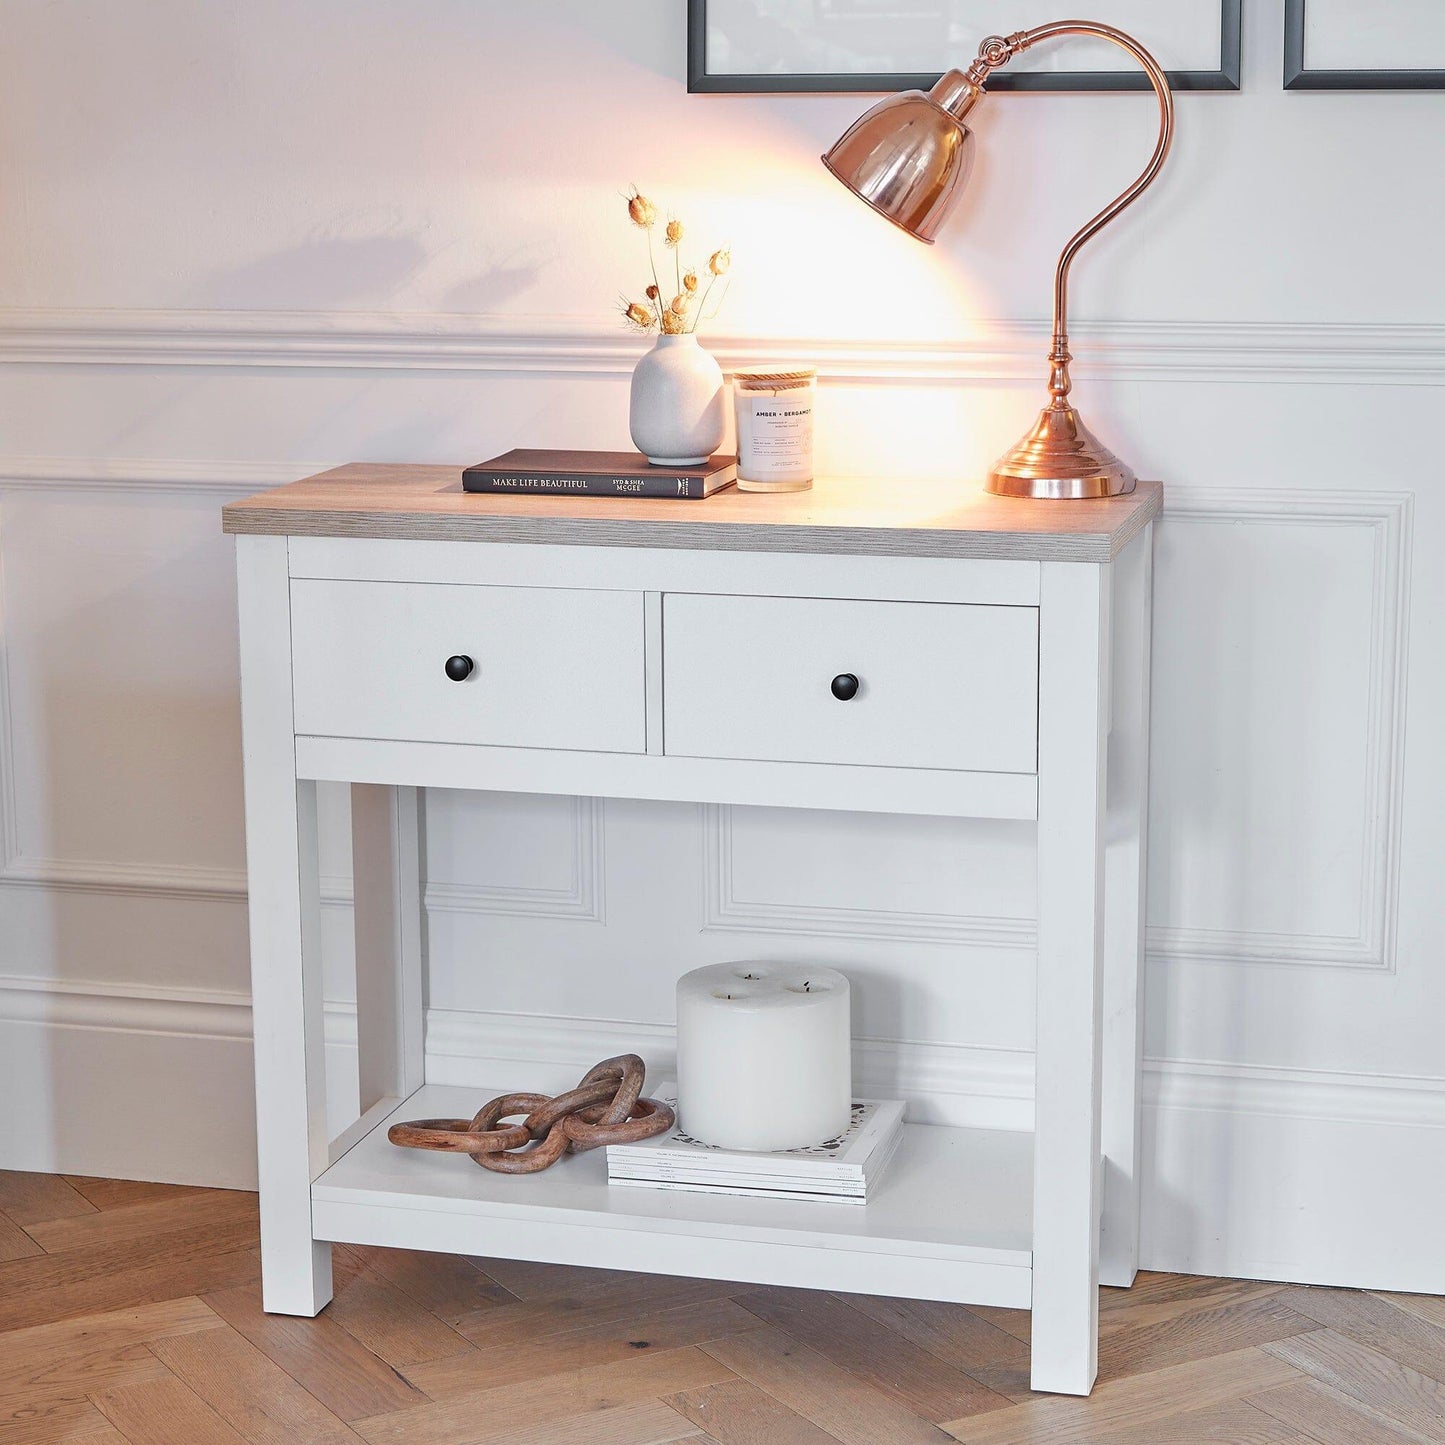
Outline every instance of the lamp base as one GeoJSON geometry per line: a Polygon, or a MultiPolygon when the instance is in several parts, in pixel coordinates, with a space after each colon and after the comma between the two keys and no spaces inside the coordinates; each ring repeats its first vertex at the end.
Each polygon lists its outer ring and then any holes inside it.
{"type": "Polygon", "coordinates": [[[992,494],[1009,497],[1066,500],[1106,498],[1133,492],[1136,484],[1136,474],[1093,436],[1073,407],[1056,405],[1044,409],[1032,430],[994,466],[988,477],[986,489],[992,494]]]}

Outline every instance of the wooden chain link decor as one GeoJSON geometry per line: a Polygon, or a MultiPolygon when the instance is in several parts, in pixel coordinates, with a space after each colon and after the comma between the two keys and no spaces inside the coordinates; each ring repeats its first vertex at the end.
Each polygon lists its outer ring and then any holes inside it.
{"type": "Polygon", "coordinates": [[[662,1101],[641,1097],[646,1068],[640,1056],[628,1054],[601,1061],[586,1073],[575,1089],[556,1096],[534,1093],[505,1094],[489,1101],[470,1121],[463,1119],[425,1119],[392,1125],[387,1139],[397,1146],[467,1153],[475,1163],[494,1172],[520,1174],[539,1172],[551,1166],[567,1152],[583,1152],[606,1144],[630,1144],[663,1133],[675,1123],[674,1109],[662,1101]],[[526,1116],[518,1123],[502,1122],[520,1115],[526,1116]]]}

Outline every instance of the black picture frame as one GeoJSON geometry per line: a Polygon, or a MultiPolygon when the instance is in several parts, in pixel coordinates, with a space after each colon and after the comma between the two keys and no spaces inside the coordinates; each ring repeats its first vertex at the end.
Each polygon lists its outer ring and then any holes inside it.
{"type": "Polygon", "coordinates": [[[1304,63],[1306,0],[1285,0],[1284,90],[1415,90],[1424,91],[1445,89],[1445,69],[1425,69],[1409,68],[1389,69],[1307,70],[1304,63]]]}
{"type": "MultiPolygon", "coordinates": [[[[693,94],[890,92],[914,88],[927,90],[938,80],[940,72],[924,73],[769,74],[713,75],[706,70],[706,21],[708,0],[688,0],[687,33],[687,90],[693,94]]],[[[990,93],[1019,91],[1085,92],[1150,90],[1150,81],[1140,70],[1069,72],[1013,72],[1004,68],[989,79],[990,93]]],[[[1236,91],[1240,90],[1242,0],[1221,0],[1221,64],[1217,70],[1166,72],[1173,91],[1236,91]]]]}

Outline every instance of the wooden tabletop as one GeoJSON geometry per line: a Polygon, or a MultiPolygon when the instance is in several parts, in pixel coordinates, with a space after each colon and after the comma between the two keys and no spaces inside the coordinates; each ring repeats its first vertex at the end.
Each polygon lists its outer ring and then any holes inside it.
{"type": "Polygon", "coordinates": [[[730,487],[703,500],[473,494],[462,491],[459,467],[387,464],[352,464],[246,498],[223,508],[223,528],[228,533],[870,555],[1108,561],[1161,510],[1162,484],[1142,481],[1131,495],[1101,501],[1037,501],[1004,499],[985,494],[978,482],[919,481],[879,478],[819,478],[810,491],[779,494],[744,493],[730,487]]]}

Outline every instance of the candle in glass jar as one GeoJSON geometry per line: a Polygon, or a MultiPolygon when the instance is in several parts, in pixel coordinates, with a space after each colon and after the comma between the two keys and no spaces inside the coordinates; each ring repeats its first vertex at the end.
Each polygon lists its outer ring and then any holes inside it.
{"type": "Polygon", "coordinates": [[[818,1145],[843,1133],[850,1121],[852,1102],[849,981],[835,970],[799,964],[729,963],[699,968],[679,979],[677,990],[679,1124],[686,1133],[704,1143],[735,1150],[774,1151],[818,1145]]]}
{"type": "Polygon", "coordinates": [[[737,487],[744,491],[792,491],[809,489],[813,479],[814,409],[816,394],[816,368],[796,367],[742,369],[734,373],[734,395],[738,452],[737,487]]]}

